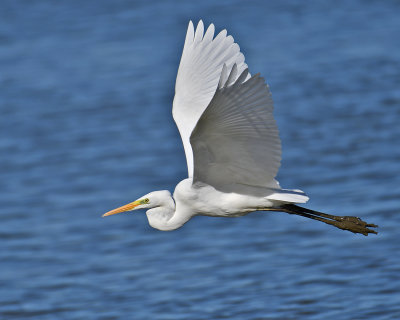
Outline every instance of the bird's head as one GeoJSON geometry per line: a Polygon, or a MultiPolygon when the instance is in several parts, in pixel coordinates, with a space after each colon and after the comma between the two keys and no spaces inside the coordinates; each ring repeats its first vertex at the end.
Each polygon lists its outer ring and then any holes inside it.
{"type": "Polygon", "coordinates": [[[112,210],[104,214],[103,213],[103,217],[123,212],[136,210],[139,209],[150,209],[163,206],[170,203],[171,199],[173,202],[170,191],[163,190],[161,191],[156,191],[149,193],[134,201],[125,205],[112,210]]]}

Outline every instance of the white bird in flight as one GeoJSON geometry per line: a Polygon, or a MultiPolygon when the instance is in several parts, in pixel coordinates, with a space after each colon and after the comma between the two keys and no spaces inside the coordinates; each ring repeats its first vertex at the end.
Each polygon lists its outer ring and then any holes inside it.
{"type": "Polygon", "coordinates": [[[234,39],[224,29],[214,38],[214,24],[210,25],[204,34],[203,21],[199,22],[195,31],[191,20],[188,28],[176,81],[172,113],[182,139],[187,162],[188,176],[176,186],[173,197],[169,191],[156,191],[147,194],[135,201],[106,213],[102,216],[140,209],[147,209],[148,224],[157,229],[167,231],[179,228],[194,216],[199,215],[218,217],[235,217],[242,216],[254,211],[279,211],[298,215],[320,221],[345,230],[366,235],[377,232],[369,228],[378,226],[369,224],[356,217],[344,217],[331,215],[307,209],[296,205],[296,203],[305,203],[309,199],[303,191],[282,189],[275,177],[280,166],[281,156],[281,144],[277,126],[273,116],[273,103],[269,88],[264,79],[258,74],[251,76],[244,57],[234,39]]]}

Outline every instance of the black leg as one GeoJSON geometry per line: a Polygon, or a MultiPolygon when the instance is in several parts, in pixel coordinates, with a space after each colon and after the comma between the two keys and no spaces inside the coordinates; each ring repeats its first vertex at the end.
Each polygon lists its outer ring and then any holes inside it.
{"type": "Polygon", "coordinates": [[[375,230],[369,229],[379,227],[374,224],[369,224],[357,217],[349,216],[337,216],[324,213],[308,209],[292,204],[286,204],[276,208],[266,208],[261,210],[276,211],[280,211],[285,212],[290,214],[294,214],[309,218],[315,220],[323,222],[341,229],[350,231],[354,233],[358,233],[362,234],[366,236],[370,233],[378,234],[375,230]]]}

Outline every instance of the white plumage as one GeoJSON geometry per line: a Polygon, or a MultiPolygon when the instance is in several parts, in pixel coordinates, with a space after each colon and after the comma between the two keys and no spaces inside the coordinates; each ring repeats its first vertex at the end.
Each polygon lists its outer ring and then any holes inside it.
{"type": "Polygon", "coordinates": [[[341,217],[329,215],[300,207],[293,204],[306,202],[308,198],[301,190],[283,190],[275,179],[281,160],[281,145],[277,126],[273,116],[273,103],[268,86],[259,74],[251,76],[242,53],[232,37],[224,29],[214,38],[214,24],[210,25],[204,33],[204,22],[200,21],[195,31],[192,21],[189,24],[176,80],[173,115],[181,136],[187,161],[188,177],[177,185],[173,199],[168,191],[158,191],[150,193],[131,203],[108,212],[104,216],[137,209],[148,209],[147,214],[150,225],[161,230],[173,230],[181,226],[195,215],[231,217],[241,216],[256,210],[275,211],[282,211],[303,216],[330,224],[343,229],[365,234],[376,232],[366,227],[374,227],[355,217],[341,217]]]}
{"type": "Polygon", "coordinates": [[[195,33],[193,24],[190,20],[188,28],[180,64],[177,76],[175,90],[175,95],[173,105],[173,116],[181,135],[187,160],[188,172],[189,177],[193,177],[193,158],[192,149],[190,143],[190,137],[200,117],[209,104],[215,93],[221,74],[224,63],[230,71],[232,67],[236,63],[239,73],[243,72],[247,67],[244,61],[244,57],[239,47],[231,36],[227,36],[227,31],[223,29],[213,40],[214,34],[214,25],[211,24],[204,35],[204,25],[200,20],[195,33]]]}

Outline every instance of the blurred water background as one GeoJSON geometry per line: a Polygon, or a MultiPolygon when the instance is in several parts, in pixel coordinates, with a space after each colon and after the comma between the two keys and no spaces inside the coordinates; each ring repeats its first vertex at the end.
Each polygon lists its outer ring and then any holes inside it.
{"type": "Polygon", "coordinates": [[[24,1],[2,0],[0,4],[0,319],[400,319],[400,211],[400,124],[400,1],[394,1],[185,1],[24,1]],[[172,189],[186,174],[186,164],[180,138],[171,117],[174,83],[188,21],[201,19],[207,24],[214,22],[218,31],[226,27],[241,47],[252,73],[261,72],[270,85],[275,103],[275,115],[281,132],[283,159],[278,179],[283,187],[303,189],[311,198],[307,207],[336,214],[355,215],[380,226],[378,236],[355,235],[317,222],[281,213],[256,213],[237,219],[197,217],[175,232],[160,232],[149,227],[144,213],[122,214],[102,220],[101,214],[153,190],[172,189]]]}

